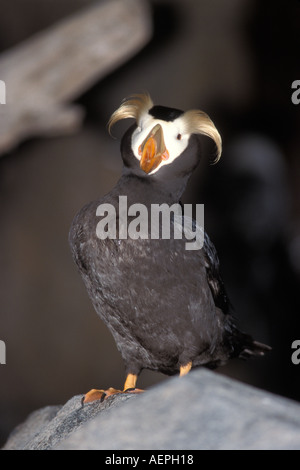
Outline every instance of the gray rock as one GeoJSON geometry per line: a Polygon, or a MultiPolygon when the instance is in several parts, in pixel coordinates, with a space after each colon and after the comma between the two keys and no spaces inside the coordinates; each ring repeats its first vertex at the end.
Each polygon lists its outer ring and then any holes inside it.
{"type": "Polygon", "coordinates": [[[4,449],[15,450],[24,449],[27,443],[33,440],[51,421],[55,416],[62,406],[48,406],[30,414],[24,423],[17,426],[11,434],[8,441],[4,447],[4,449]]]}
{"type": "Polygon", "coordinates": [[[2,450],[48,450],[53,448],[68,437],[72,433],[77,430],[85,423],[91,420],[100,413],[104,417],[107,410],[117,407],[120,403],[132,398],[134,394],[123,394],[113,396],[103,402],[97,401],[81,406],[82,395],[75,396],[68,401],[64,406],[49,406],[31,413],[24,423],[20,425],[14,430],[2,450]]]}
{"type": "Polygon", "coordinates": [[[17,448],[28,449],[62,449],[66,450],[79,449],[133,450],[150,449],[157,450],[200,449],[300,449],[300,405],[292,401],[251,387],[207,370],[199,369],[182,378],[174,377],[148,390],[145,394],[133,395],[128,394],[111,397],[102,403],[96,402],[81,407],[80,397],[74,397],[55,413],[52,407],[45,408],[31,415],[24,424],[15,431],[6,444],[5,449],[17,448]],[[51,409],[55,415],[51,417],[51,409]]]}

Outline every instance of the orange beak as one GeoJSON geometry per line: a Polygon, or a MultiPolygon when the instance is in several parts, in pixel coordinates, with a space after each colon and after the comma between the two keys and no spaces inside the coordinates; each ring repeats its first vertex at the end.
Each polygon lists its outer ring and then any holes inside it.
{"type": "Polygon", "coordinates": [[[166,148],[163,135],[163,131],[161,125],[157,124],[151,131],[146,138],[142,144],[139,148],[139,153],[141,156],[140,167],[145,173],[149,173],[158,167],[162,160],[166,160],[170,157],[168,151],[166,148]]]}

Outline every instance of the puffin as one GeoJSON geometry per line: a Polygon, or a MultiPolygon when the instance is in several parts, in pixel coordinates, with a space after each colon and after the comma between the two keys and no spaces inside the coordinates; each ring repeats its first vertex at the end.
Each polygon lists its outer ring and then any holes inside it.
{"type": "Polygon", "coordinates": [[[272,348],[253,339],[251,335],[240,331],[220,273],[219,259],[215,248],[203,226],[189,214],[185,215],[185,206],[180,201],[189,179],[203,156],[203,141],[208,138],[212,140],[216,148],[215,163],[220,159],[222,150],[222,139],[214,123],[206,113],[197,109],[186,111],[154,104],[148,92],[129,96],[124,99],[109,120],[108,129],[123,119],[133,119],[133,123],[122,137],[120,147],[123,164],[122,173],[117,183],[109,193],[84,206],[74,218],[69,233],[69,241],[73,258],[97,313],[112,335],[124,362],[126,377],[123,389],[92,389],[83,396],[83,403],[102,400],[117,393],[139,393],[143,391],[136,387],[138,376],[144,368],[171,376],[177,374],[184,376],[192,369],[199,367],[215,369],[235,357],[246,359],[252,356],[262,356],[272,348]],[[169,217],[159,217],[153,230],[151,216],[153,208],[169,208],[169,217]],[[191,249],[188,242],[192,233],[196,237],[197,233],[202,234],[201,243],[191,249]],[[185,226],[190,227],[189,236],[185,226]]]}

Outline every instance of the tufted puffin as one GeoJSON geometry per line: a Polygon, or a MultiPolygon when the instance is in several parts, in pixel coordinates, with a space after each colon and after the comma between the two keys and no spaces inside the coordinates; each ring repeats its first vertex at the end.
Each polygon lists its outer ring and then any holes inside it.
{"type": "MultiPolygon", "coordinates": [[[[183,228],[187,218],[184,214],[175,216],[171,211],[168,221],[170,236],[164,237],[160,226],[163,222],[159,219],[159,235],[154,237],[149,220],[148,229],[135,232],[135,236],[124,236],[124,215],[120,210],[120,196],[126,197],[127,207],[144,207],[149,215],[153,206],[157,207],[178,205],[191,175],[201,159],[203,136],[209,137],[216,145],[216,162],[220,158],[222,144],[220,134],[207,114],[199,110],[184,111],[154,104],[149,94],[138,94],[125,99],[109,120],[109,130],[118,120],[132,118],[134,122],[121,139],[122,174],[116,185],[108,194],[84,206],[74,218],[69,235],[72,254],[95,309],[112,334],[125,365],[126,377],[123,391],[140,392],[136,387],[138,375],[144,369],[183,376],[195,367],[204,366],[212,369],[224,364],[232,357],[248,358],[253,355],[263,355],[269,348],[238,329],[219,269],[217,251],[202,227],[203,241],[200,249],[188,249],[184,230],[181,237],[175,235],[175,226],[181,219],[183,228]],[[99,221],[111,208],[113,216],[108,220],[105,234],[99,237],[99,221]],[[113,222],[117,226],[111,230],[107,229],[113,222]]],[[[83,402],[103,399],[112,394],[123,392],[112,388],[105,390],[93,389],[84,396],[83,402]]],[[[125,227],[134,221],[134,211],[125,213],[125,227]]],[[[197,221],[190,219],[192,230],[197,230],[197,221]]]]}

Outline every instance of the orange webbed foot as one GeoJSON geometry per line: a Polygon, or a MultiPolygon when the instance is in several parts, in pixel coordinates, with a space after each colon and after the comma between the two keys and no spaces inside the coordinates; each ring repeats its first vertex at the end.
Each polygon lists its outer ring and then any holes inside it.
{"type": "Polygon", "coordinates": [[[93,389],[83,396],[82,401],[81,400],[82,405],[99,400],[102,402],[110,396],[117,394],[126,393],[141,393],[145,391],[141,389],[135,388],[135,386],[137,379],[137,375],[132,374],[128,374],[125,382],[123,391],[116,389],[111,387],[106,390],[99,389],[93,389]]]}

